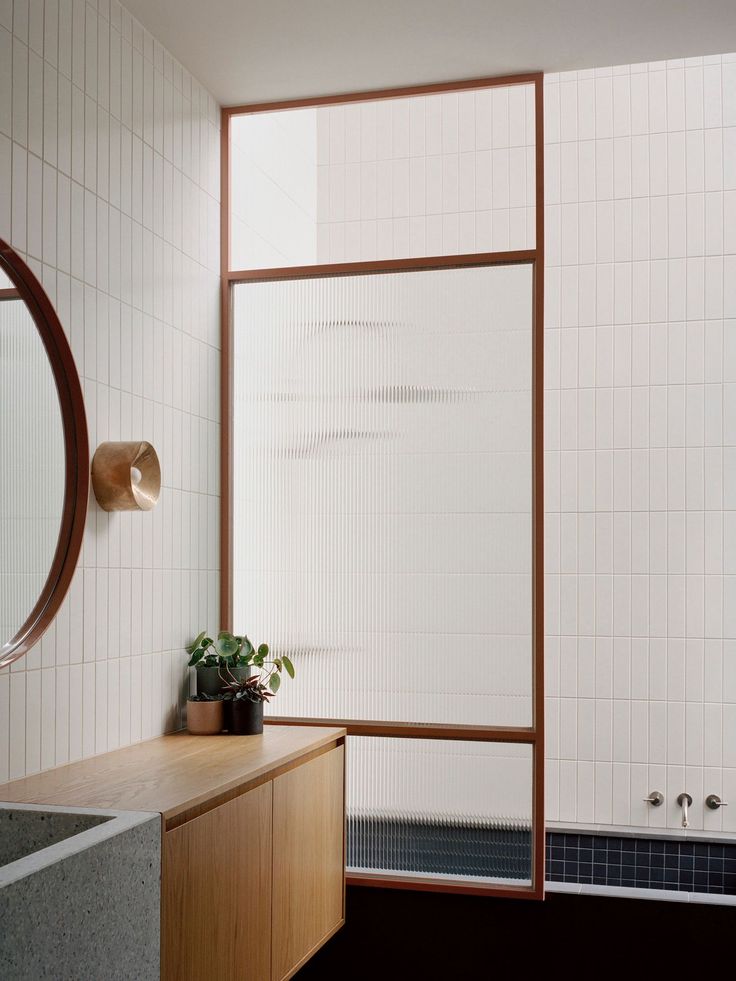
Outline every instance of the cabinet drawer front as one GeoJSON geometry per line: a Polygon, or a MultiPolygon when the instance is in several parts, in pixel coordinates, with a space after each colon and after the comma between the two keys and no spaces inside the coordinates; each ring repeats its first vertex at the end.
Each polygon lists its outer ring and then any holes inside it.
{"type": "Polygon", "coordinates": [[[283,981],[344,921],[344,746],[339,746],[276,778],[273,783],[273,916],[272,981],[283,981]]]}
{"type": "Polygon", "coordinates": [[[167,981],[268,981],[270,975],[271,931],[272,785],[270,781],[164,834],[162,865],[162,977],[167,981]]]}

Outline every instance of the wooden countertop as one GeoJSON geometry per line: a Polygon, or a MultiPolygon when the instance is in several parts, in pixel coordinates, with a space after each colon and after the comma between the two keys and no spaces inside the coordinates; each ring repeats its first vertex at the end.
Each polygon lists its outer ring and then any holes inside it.
{"type": "Polygon", "coordinates": [[[345,729],[329,727],[266,725],[262,736],[193,736],[183,732],[167,735],[0,785],[0,801],[161,812],[166,829],[171,828],[270,779],[343,740],[345,729]]]}

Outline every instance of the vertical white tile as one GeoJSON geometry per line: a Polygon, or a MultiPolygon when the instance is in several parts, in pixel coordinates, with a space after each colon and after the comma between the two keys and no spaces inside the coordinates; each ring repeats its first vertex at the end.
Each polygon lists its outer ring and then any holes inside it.
{"type": "Polygon", "coordinates": [[[595,800],[596,784],[595,777],[596,767],[594,762],[582,761],[577,764],[577,783],[575,799],[577,799],[576,820],[583,824],[592,824],[595,820],[595,800]]]}
{"type": "Polygon", "coordinates": [[[41,732],[40,765],[41,769],[48,769],[56,765],[56,741],[57,735],[56,720],[57,698],[57,673],[55,669],[47,668],[41,672],[41,710],[40,714],[41,732]]]}
{"type": "Polygon", "coordinates": [[[9,758],[10,734],[10,672],[4,671],[0,676],[0,732],[2,736],[0,743],[0,776],[3,781],[9,780],[9,768],[10,762],[9,758]]]}
{"type": "Polygon", "coordinates": [[[10,780],[24,776],[26,771],[26,683],[28,672],[11,672],[9,679],[10,683],[9,700],[10,704],[9,715],[9,754],[8,769],[10,780]]]}
{"type": "Polygon", "coordinates": [[[37,773],[41,768],[41,726],[42,710],[41,671],[34,670],[26,672],[25,704],[25,721],[26,725],[25,738],[25,773],[37,773]]]}

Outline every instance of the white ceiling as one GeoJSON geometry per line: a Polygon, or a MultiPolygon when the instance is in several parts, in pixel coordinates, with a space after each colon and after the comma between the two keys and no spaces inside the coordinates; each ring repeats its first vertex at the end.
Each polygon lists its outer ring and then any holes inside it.
{"type": "Polygon", "coordinates": [[[438,0],[123,0],[136,17],[225,105],[318,95],[535,70],[558,71],[736,51],[736,0],[438,0]]]}

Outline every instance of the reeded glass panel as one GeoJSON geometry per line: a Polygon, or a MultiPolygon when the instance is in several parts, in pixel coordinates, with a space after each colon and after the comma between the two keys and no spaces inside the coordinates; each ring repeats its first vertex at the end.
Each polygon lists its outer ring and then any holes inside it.
{"type": "Polygon", "coordinates": [[[531,725],[532,663],[532,344],[532,270],[526,264],[237,285],[235,289],[234,438],[234,629],[290,655],[297,669],[297,681],[283,684],[275,705],[279,715],[518,726],[531,725]]]}
{"type": "Polygon", "coordinates": [[[231,120],[231,269],[244,269],[534,248],[535,241],[535,130],[534,85],[526,84],[237,116],[231,120]]]}
{"type": "Polygon", "coordinates": [[[452,741],[351,736],[348,740],[347,777],[348,869],[363,872],[417,875],[528,886],[531,876],[532,752],[529,746],[452,741]]]}

